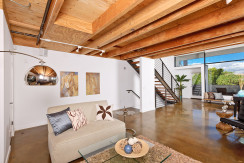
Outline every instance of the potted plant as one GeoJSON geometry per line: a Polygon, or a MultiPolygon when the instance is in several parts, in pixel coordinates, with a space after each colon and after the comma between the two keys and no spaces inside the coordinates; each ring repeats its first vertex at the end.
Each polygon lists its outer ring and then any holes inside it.
{"type": "Polygon", "coordinates": [[[183,75],[179,76],[181,75],[176,75],[176,79],[178,83],[179,81],[179,86],[175,89],[179,90],[180,102],[182,102],[182,90],[186,88],[187,87],[183,84],[181,83],[190,81],[190,79],[186,79],[186,76],[188,75],[183,75]]]}

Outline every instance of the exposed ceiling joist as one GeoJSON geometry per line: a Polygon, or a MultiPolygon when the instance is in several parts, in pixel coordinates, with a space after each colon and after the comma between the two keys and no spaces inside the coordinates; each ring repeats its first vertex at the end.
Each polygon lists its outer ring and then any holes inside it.
{"type": "Polygon", "coordinates": [[[19,22],[14,20],[9,20],[10,25],[12,25],[20,27],[29,29],[39,31],[40,29],[40,27],[38,26],[33,25],[24,23],[23,22],[19,22]]]}
{"type": "MultiPolygon", "coordinates": [[[[100,16],[92,23],[93,31],[96,34],[100,32],[106,28],[119,19],[133,9],[144,2],[146,0],[118,0],[113,4],[100,16]]],[[[150,1],[152,0],[148,0],[146,1],[150,1]]]]}
{"type": "MultiPolygon", "coordinates": [[[[170,1],[160,0],[156,0],[158,1],[154,1],[149,5],[143,8],[135,14],[133,15],[128,19],[119,25],[114,28],[112,32],[108,32],[103,35],[92,42],[86,45],[86,46],[91,47],[96,47],[97,49],[97,46],[101,47],[126,35],[133,32],[134,31],[160,18],[185,6],[194,1],[195,0],[178,0],[170,1]]],[[[90,52],[90,50],[85,50],[87,51],[83,51],[83,54],[86,54],[90,52]]]]}
{"type": "MultiPolygon", "coordinates": [[[[160,31],[164,30],[163,28],[168,24],[173,22],[184,17],[188,15],[190,15],[198,11],[214,4],[218,2],[220,2],[223,0],[206,0],[202,1],[198,1],[181,9],[177,12],[175,12],[154,22],[146,26],[141,28],[134,32],[108,44],[102,47],[103,50],[106,50],[119,44],[127,42],[144,35],[147,34],[148,34],[152,31],[160,31]]],[[[213,6],[216,8],[217,8],[217,6],[213,6]]],[[[91,55],[95,55],[94,53],[91,55]]],[[[177,26],[177,25],[178,24],[174,25],[177,26]]]]}
{"type": "Polygon", "coordinates": [[[3,0],[0,0],[0,9],[3,9],[3,0]]]}
{"type": "Polygon", "coordinates": [[[214,42],[212,42],[202,45],[192,47],[184,49],[182,49],[174,51],[163,53],[161,53],[150,58],[155,59],[169,56],[173,56],[186,54],[198,52],[206,50],[210,50],[211,49],[223,47],[233,45],[239,44],[243,44],[244,42],[244,36],[241,36],[237,37],[229,38],[227,39],[214,42]]]}
{"type": "Polygon", "coordinates": [[[144,50],[137,52],[132,52],[121,56],[121,59],[125,59],[126,60],[131,58],[135,58],[141,56],[151,56],[151,54],[169,49],[173,49],[181,46],[186,45],[193,43],[199,42],[210,39],[226,35],[239,32],[244,31],[244,19],[242,19],[237,21],[229,23],[219,26],[206,30],[202,31],[189,35],[181,37],[177,39],[172,40],[158,44],[148,47],[142,49],[144,50]]]}
{"type": "Polygon", "coordinates": [[[68,28],[83,32],[91,34],[93,34],[92,24],[90,23],[77,18],[66,14],[60,13],[57,19],[54,24],[68,28]]]}
{"type": "Polygon", "coordinates": [[[224,8],[210,13],[206,15],[194,20],[178,26],[174,28],[169,29],[157,34],[151,36],[128,45],[120,49],[117,49],[110,52],[105,55],[107,57],[112,57],[130,52],[134,50],[146,47],[163,42],[182,36],[195,32],[209,28],[215,26],[235,20],[244,17],[244,1],[239,1],[239,3],[234,3],[224,8]]]}
{"type": "MultiPolygon", "coordinates": [[[[56,19],[64,2],[64,0],[52,0],[49,10],[45,24],[44,29],[44,30],[42,37],[44,38],[49,38],[47,37],[48,35],[48,34],[51,30],[52,26],[53,26],[56,19]]],[[[42,41],[41,44],[42,46],[42,41]]]]}
{"type": "Polygon", "coordinates": [[[13,37],[13,41],[14,45],[28,46],[31,47],[40,47],[36,45],[36,38],[26,36],[14,34],[11,34],[15,37],[13,37]]]}
{"type": "Polygon", "coordinates": [[[223,36],[219,36],[221,37],[214,38],[207,40],[206,40],[199,42],[193,43],[186,45],[180,46],[182,47],[178,47],[171,49],[165,50],[158,52],[156,52],[146,57],[156,57],[158,54],[167,53],[173,52],[189,48],[193,47],[192,48],[202,45],[204,46],[204,45],[217,42],[218,41],[220,41],[230,39],[241,36],[244,36],[244,32],[237,32],[239,33],[230,34],[223,36]]]}
{"type": "MultiPolygon", "coordinates": [[[[175,55],[193,51],[202,50],[201,46],[207,48],[211,48],[210,43],[220,46],[221,43],[225,45],[229,43],[233,44],[241,42],[236,38],[240,38],[244,32],[244,0],[233,0],[228,6],[225,0],[177,0],[173,1],[161,0],[83,0],[52,0],[51,6],[46,21],[42,38],[73,44],[103,49],[107,52],[103,57],[107,57],[126,60],[143,56],[155,58],[168,55],[175,55]]],[[[9,1],[3,1],[6,3],[4,11],[11,31],[15,31],[12,34],[14,44],[35,47],[39,47],[35,45],[36,38],[26,37],[31,36],[38,35],[44,13],[48,0],[29,0],[31,7],[27,8],[23,8],[9,1]],[[27,36],[20,35],[24,33],[27,36]]],[[[40,47],[48,49],[91,55],[98,56],[98,52],[83,49],[78,52],[73,51],[77,47],[41,41],[40,47]]]]}

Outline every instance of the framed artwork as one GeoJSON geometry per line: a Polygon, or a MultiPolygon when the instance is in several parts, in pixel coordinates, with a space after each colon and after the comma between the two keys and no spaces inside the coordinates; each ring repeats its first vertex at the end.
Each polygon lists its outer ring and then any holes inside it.
{"type": "Polygon", "coordinates": [[[100,94],[100,73],[86,73],[86,95],[89,95],[100,94]]]}
{"type": "Polygon", "coordinates": [[[63,97],[67,97],[78,96],[78,72],[60,72],[60,96],[63,97]]]}

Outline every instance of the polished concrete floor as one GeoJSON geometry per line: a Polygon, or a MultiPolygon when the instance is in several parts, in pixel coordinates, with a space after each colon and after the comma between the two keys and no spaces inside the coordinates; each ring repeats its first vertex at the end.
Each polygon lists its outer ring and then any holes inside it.
{"type": "MultiPolygon", "coordinates": [[[[137,131],[137,135],[143,135],[155,141],[157,141],[197,160],[208,163],[235,163],[244,162],[244,144],[240,143],[244,134],[243,130],[236,130],[236,131],[226,135],[225,132],[216,129],[215,125],[219,122],[219,118],[215,113],[216,111],[221,110],[222,105],[216,104],[204,103],[199,100],[184,99],[182,104],[169,105],[165,107],[157,109],[157,110],[144,113],[137,113],[134,115],[126,117],[126,122],[127,128],[133,128],[137,131]]],[[[10,163],[46,163],[50,162],[47,143],[47,126],[41,126],[39,127],[18,131],[17,131],[12,141],[12,151],[10,157],[10,163]]],[[[117,115],[115,112],[114,117],[122,120],[124,116],[117,115]]],[[[81,160],[77,160],[73,162],[78,162],[81,160]]]]}

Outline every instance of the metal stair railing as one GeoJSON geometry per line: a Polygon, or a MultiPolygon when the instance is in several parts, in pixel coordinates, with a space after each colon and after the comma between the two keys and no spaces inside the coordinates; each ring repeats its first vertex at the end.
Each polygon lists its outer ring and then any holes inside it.
{"type": "Polygon", "coordinates": [[[128,91],[129,94],[131,92],[138,97],[140,100],[140,96],[132,90],[125,90],[128,91]]]}
{"type": "Polygon", "coordinates": [[[176,101],[179,101],[179,94],[177,90],[177,89],[179,86],[178,82],[176,80],[172,74],[164,63],[161,59],[156,59],[155,62],[155,75],[161,83],[168,91],[176,101]]]}

